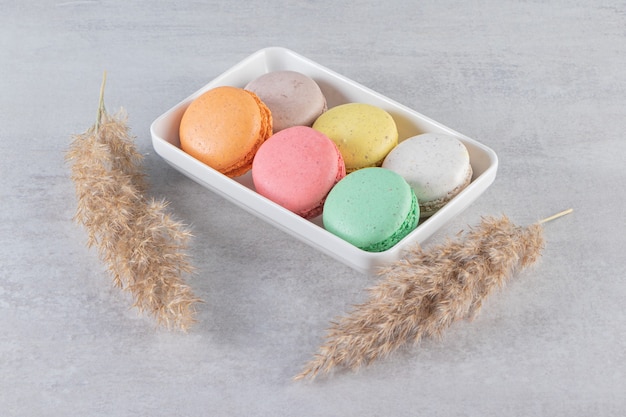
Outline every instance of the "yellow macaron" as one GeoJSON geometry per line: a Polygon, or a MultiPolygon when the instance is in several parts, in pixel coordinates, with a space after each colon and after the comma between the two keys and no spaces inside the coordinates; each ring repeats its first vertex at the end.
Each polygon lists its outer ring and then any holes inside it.
{"type": "Polygon", "coordinates": [[[362,168],[380,166],[386,156],[398,143],[398,131],[394,120],[388,112],[376,106],[363,103],[348,103],[331,108],[320,116],[314,123],[312,127],[324,134],[334,141],[343,156],[348,173],[362,168]]]}

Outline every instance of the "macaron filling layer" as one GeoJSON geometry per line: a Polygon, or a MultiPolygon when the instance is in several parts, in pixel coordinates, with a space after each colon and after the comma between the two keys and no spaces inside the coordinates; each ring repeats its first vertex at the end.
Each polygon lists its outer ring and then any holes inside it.
{"type": "Polygon", "coordinates": [[[423,218],[429,217],[434,214],[440,209],[444,206],[453,198],[457,195],[471,183],[473,173],[471,166],[466,172],[465,180],[462,184],[457,187],[453,189],[445,196],[441,198],[429,201],[424,201],[420,203],[420,216],[423,218]]]}

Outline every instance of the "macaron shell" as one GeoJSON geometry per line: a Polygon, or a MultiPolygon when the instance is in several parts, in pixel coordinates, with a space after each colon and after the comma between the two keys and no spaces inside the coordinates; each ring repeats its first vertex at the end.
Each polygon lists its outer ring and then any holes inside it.
{"type": "Polygon", "coordinates": [[[207,91],[192,102],[182,116],[179,132],[181,148],[190,155],[230,177],[240,176],[250,170],[254,155],[260,146],[272,133],[272,119],[271,112],[257,96],[248,91],[234,87],[224,86],[207,91]]]}
{"type": "Polygon", "coordinates": [[[421,217],[424,218],[429,217],[435,213],[449,202],[453,198],[457,195],[471,183],[472,176],[472,172],[471,168],[467,171],[467,176],[465,182],[452,190],[444,197],[435,200],[427,201],[420,203],[421,213],[421,217]]]}
{"type": "Polygon", "coordinates": [[[376,242],[361,249],[371,252],[381,252],[391,248],[415,229],[419,221],[419,215],[420,211],[415,194],[411,191],[410,195],[411,201],[409,211],[405,220],[391,236],[384,240],[379,242],[376,242]]]}
{"type": "Polygon", "coordinates": [[[401,142],[385,159],[382,166],[400,174],[412,187],[418,199],[421,209],[421,217],[427,217],[433,214],[461,191],[471,182],[472,170],[468,151],[461,141],[452,136],[438,133],[426,133],[409,138],[401,142]]]}
{"type": "Polygon", "coordinates": [[[327,109],[326,99],[317,83],[309,77],[296,71],[273,71],[256,78],[246,85],[245,89],[254,92],[268,107],[271,111],[273,116],[273,129],[275,133],[289,127],[296,126],[311,126],[316,119],[327,109]]]}
{"type": "Polygon", "coordinates": [[[398,143],[398,131],[394,120],[389,113],[378,107],[363,103],[347,103],[329,109],[316,120],[312,127],[326,135],[335,142],[345,161],[347,172],[351,172],[366,167],[380,166],[386,156],[398,143]]]}
{"type": "Polygon", "coordinates": [[[410,187],[402,177],[391,171],[376,167],[362,169],[349,174],[334,187],[329,194],[324,205],[323,220],[324,227],[330,232],[364,250],[378,252],[389,249],[408,234],[417,226],[419,215],[419,210],[415,196],[410,187]]]}
{"type": "Polygon", "coordinates": [[[295,126],[280,131],[272,136],[260,147],[253,161],[252,176],[256,191],[260,194],[293,212],[308,219],[318,216],[322,210],[324,201],[331,188],[341,179],[345,176],[345,165],[340,153],[333,142],[323,134],[309,127],[301,126],[295,126]]]}

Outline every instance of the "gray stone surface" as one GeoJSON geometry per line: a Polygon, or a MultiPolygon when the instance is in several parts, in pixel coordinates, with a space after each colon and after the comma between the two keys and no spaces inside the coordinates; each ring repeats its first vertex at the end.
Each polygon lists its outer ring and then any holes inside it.
{"type": "Polygon", "coordinates": [[[37,1],[1,1],[0,32],[0,414],[4,416],[229,416],[617,416],[626,413],[626,284],[626,235],[624,215],[626,174],[626,4],[622,1],[344,2],[328,1],[230,2],[37,1]],[[499,175],[491,188],[474,204],[436,235],[431,242],[450,236],[485,215],[505,214],[521,225],[572,206],[576,212],[546,227],[547,246],[541,262],[487,301],[476,321],[456,323],[440,341],[427,340],[358,372],[340,372],[312,383],[290,380],[317,347],[330,321],[366,297],[364,289],[375,282],[253,217],[174,171],[153,152],[148,128],[154,118],[247,55],[266,46],[285,46],[492,147],[500,157],[499,175]],[[146,164],[153,195],[170,200],[174,214],[192,226],[195,236],[191,251],[198,272],[189,282],[202,299],[197,324],[186,334],[164,330],[132,308],[129,296],[115,288],[95,252],[85,247],[86,232],[71,221],[77,203],[64,156],[72,134],[83,132],[93,123],[102,71],[109,72],[106,100],[109,111],[124,107],[146,164]]]}

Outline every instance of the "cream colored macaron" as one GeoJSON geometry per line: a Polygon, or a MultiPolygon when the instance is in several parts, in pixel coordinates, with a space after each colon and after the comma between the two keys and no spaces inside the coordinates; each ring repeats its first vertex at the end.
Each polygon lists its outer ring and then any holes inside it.
{"type": "Polygon", "coordinates": [[[271,111],[273,120],[273,132],[275,133],[287,128],[295,126],[311,126],[316,119],[327,109],[326,99],[319,86],[313,79],[306,75],[295,71],[284,70],[269,72],[258,77],[247,84],[245,89],[256,94],[271,111]]]}
{"type": "Polygon", "coordinates": [[[326,135],[335,142],[344,159],[347,173],[363,168],[380,166],[386,156],[398,143],[398,131],[394,120],[390,114],[381,108],[369,104],[359,103],[347,103],[329,109],[316,120],[312,127],[326,135]]]}
{"type": "Polygon", "coordinates": [[[388,154],[381,167],[389,169],[401,175],[414,190],[420,206],[420,218],[429,217],[462,191],[471,181],[473,172],[468,151],[464,144],[458,139],[452,136],[438,133],[425,133],[404,140],[388,154]]]}

